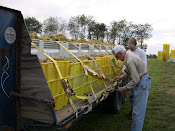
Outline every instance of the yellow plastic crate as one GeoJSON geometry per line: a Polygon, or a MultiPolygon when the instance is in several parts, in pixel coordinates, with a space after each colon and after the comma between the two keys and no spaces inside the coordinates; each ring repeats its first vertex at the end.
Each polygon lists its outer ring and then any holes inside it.
{"type": "Polygon", "coordinates": [[[53,80],[47,81],[49,87],[53,96],[54,96],[60,93],[63,93],[64,91],[61,81],[61,79],[57,79],[53,80]]]}
{"type": "MultiPolygon", "coordinates": [[[[89,83],[88,85],[87,83],[75,89],[74,88],[74,92],[77,94],[75,95],[82,96],[89,91],[89,83]]],[[[77,100],[77,97],[73,96],[71,96],[71,97],[73,101],[77,100]]]]}
{"type": "MultiPolygon", "coordinates": [[[[43,70],[45,77],[48,83],[48,85],[50,89],[52,94],[63,93],[64,91],[64,90],[62,86],[60,78],[59,80],[60,77],[53,62],[48,62],[50,63],[42,63],[41,66],[43,70]]],[[[66,61],[61,61],[57,62],[57,63],[60,69],[61,74],[63,77],[67,77],[68,78],[70,66],[70,62],[66,61]]]]}
{"type": "Polygon", "coordinates": [[[107,73],[107,66],[105,66],[101,67],[101,68],[105,76],[107,73]]]}
{"type": "Polygon", "coordinates": [[[175,50],[171,50],[171,58],[175,58],[175,50]]]}
{"type": "Polygon", "coordinates": [[[109,73],[107,76],[113,79],[115,77],[114,73],[109,73]]]}
{"type": "Polygon", "coordinates": [[[111,61],[110,56],[106,57],[105,58],[105,66],[108,66],[111,61]]]}
{"type": "Polygon", "coordinates": [[[106,74],[109,74],[109,70],[112,69],[110,65],[107,65],[106,68],[106,74]]]}
{"type": "Polygon", "coordinates": [[[108,73],[111,73],[109,74],[113,73],[113,70],[116,70],[116,67],[112,65],[112,67],[110,66],[108,66],[108,73]]]}
{"type": "MultiPolygon", "coordinates": [[[[61,61],[57,62],[57,63],[61,73],[62,77],[66,77],[69,76],[70,64],[70,62],[68,61],[61,61]]],[[[49,67],[48,67],[50,72],[49,73],[49,80],[51,80],[55,79],[60,78],[60,77],[56,68],[53,62],[51,63],[49,63],[49,67]]]]}
{"type": "Polygon", "coordinates": [[[98,87],[99,87],[103,85],[103,80],[102,79],[98,79],[97,81],[98,85],[97,83],[98,87]]]}
{"type": "Polygon", "coordinates": [[[86,78],[85,74],[81,74],[77,76],[70,77],[69,81],[71,86],[73,89],[77,88],[83,84],[85,84],[87,81],[87,76],[86,78]]]}
{"type": "MultiPolygon", "coordinates": [[[[68,61],[61,61],[57,62],[57,63],[60,69],[60,71],[62,75],[62,77],[66,77],[69,76],[70,68],[70,62],[68,61]]],[[[58,78],[60,78],[59,75],[58,78]]]]}
{"type": "Polygon", "coordinates": [[[170,44],[163,44],[163,49],[164,51],[167,50],[169,51],[170,47],[170,44]]]}
{"type": "MultiPolygon", "coordinates": [[[[91,92],[90,85],[90,83],[94,90],[95,89],[104,84],[102,79],[98,79],[90,75],[86,76],[85,76],[83,68],[80,62],[75,63],[71,63],[67,61],[59,61],[57,63],[60,69],[61,75],[62,73],[63,78],[67,78],[69,81],[71,86],[74,90],[76,94],[77,95],[81,96],[88,92],[91,92]]],[[[62,86],[60,77],[57,71],[53,62],[48,62],[50,63],[42,63],[41,66],[51,92],[53,97],[55,101],[55,106],[56,104],[55,110],[58,110],[67,105],[68,101],[68,99],[66,95],[62,86]]],[[[96,57],[96,61],[99,68],[101,68],[106,77],[114,78],[114,75],[111,66],[111,59],[107,57],[96,57]]],[[[92,69],[98,73],[96,65],[92,60],[86,61],[88,60],[82,62],[85,64],[83,65],[87,65],[92,69]]],[[[116,74],[118,75],[120,70],[115,66],[113,66],[114,69],[116,74]]],[[[77,98],[74,96],[72,96],[72,98],[74,102],[77,98]]],[[[121,67],[120,63],[121,62],[116,60],[119,67],[120,66],[121,67]]]]}
{"type": "Polygon", "coordinates": [[[162,61],[163,59],[163,51],[158,51],[158,60],[162,61]]]}
{"type": "Polygon", "coordinates": [[[91,85],[93,89],[95,89],[99,87],[98,84],[100,83],[97,83],[101,80],[97,79],[93,81],[91,81],[91,85]]]}
{"type": "Polygon", "coordinates": [[[76,76],[84,73],[83,67],[80,62],[76,63],[71,63],[70,66],[70,76],[76,76]]]}
{"type": "Polygon", "coordinates": [[[101,65],[101,61],[102,60],[98,59],[95,58],[99,69],[100,68],[103,67],[101,65]]]}
{"type": "Polygon", "coordinates": [[[85,60],[84,59],[83,64],[89,66],[90,68],[90,60],[85,60]]]}
{"type": "Polygon", "coordinates": [[[169,56],[170,44],[163,44],[163,60],[166,61],[169,59],[169,56]]]}
{"type": "Polygon", "coordinates": [[[96,80],[96,78],[92,76],[88,75],[87,80],[87,82],[90,82],[96,80]]]}
{"type": "Polygon", "coordinates": [[[102,67],[105,66],[105,57],[95,57],[96,59],[101,61],[101,65],[98,67],[102,67]]]}
{"type": "Polygon", "coordinates": [[[48,80],[52,80],[57,78],[56,77],[55,74],[56,76],[55,69],[54,71],[55,66],[53,62],[49,62],[47,66],[48,76],[48,80]]]}
{"type": "Polygon", "coordinates": [[[55,110],[59,110],[60,109],[64,106],[67,106],[68,100],[67,95],[64,93],[60,93],[62,94],[58,94],[58,95],[53,97],[55,102],[55,110]]]}
{"type": "MultiPolygon", "coordinates": [[[[89,61],[90,65],[89,66],[92,70],[97,71],[98,68],[98,63],[97,63],[97,60],[94,62],[94,61],[91,60],[91,61],[89,61]],[[96,62],[96,63],[95,62],[96,62]]],[[[97,73],[98,73],[98,72],[97,73]]]]}
{"type": "Polygon", "coordinates": [[[41,63],[41,66],[46,79],[47,81],[48,79],[48,70],[47,69],[48,63],[41,63]]]}

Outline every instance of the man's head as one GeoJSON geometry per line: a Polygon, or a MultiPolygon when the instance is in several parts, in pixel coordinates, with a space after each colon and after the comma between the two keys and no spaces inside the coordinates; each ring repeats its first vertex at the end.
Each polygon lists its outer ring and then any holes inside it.
{"type": "Polygon", "coordinates": [[[129,37],[128,44],[128,48],[132,51],[134,51],[137,47],[136,48],[137,43],[135,38],[131,37],[130,39],[129,37]]]}
{"type": "Polygon", "coordinates": [[[112,50],[112,52],[116,58],[122,60],[120,61],[124,61],[124,56],[125,58],[126,51],[124,47],[120,45],[116,45],[112,50]]]}

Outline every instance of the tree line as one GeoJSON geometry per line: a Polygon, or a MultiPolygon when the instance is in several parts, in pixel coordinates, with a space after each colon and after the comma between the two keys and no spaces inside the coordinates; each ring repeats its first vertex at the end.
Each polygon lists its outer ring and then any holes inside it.
{"type": "Polygon", "coordinates": [[[140,44],[141,44],[141,48],[142,48],[144,44],[144,40],[148,39],[153,35],[151,34],[153,29],[151,25],[147,23],[143,24],[135,24],[132,22],[128,22],[125,20],[121,20],[117,21],[113,20],[110,24],[111,25],[107,25],[104,23],[100,23],[95,21],[93,17],[94,16],[87,16],[83,14],[83,15],[74,16],[72,17],[67,21],[61,18],[54,17],[50,17],[46,19],[45,19],[43,23],[39,22],[35,17],[29,17],[25,18],[25,20],[29,33],[31,33],[35,32],[42,35],[47,36],[59,34],[64,34],[65,36],[69,36],[74,39],[76,40],[80,39],[100,41],[110,43],[117,44],[121,44],[125,46],[126,47],[128,39],[131,37],[135,37],[140,44]]]}

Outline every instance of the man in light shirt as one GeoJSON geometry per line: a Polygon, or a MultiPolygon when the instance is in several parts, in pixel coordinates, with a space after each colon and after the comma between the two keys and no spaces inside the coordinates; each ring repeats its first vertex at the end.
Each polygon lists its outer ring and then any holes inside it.
{"type": "MultiPolygon", "coordinates": [[[[131,51],[138,55],[145,64],[147,69],[147,57],[145,51],[141,49],[138,47],[137,48],[137,43],[135,38],[131,37],[130,39],[129,37],[128,44],[128,48],[131,49],[127,51],[131,51]]],[[[131,110],[127,115],[129,119],[132,119],[132,115],[133,105],[133,90],[132,88],[129,92],[130,96],[130,100],[131,110]]]]}
{"type": "Polygon", "coordinates": [[[144,121],[146,110],[147,101],[149,93],[149,91],[151,87],[151,81],[149,76],[147,73],[147,68],[144,62],[140,58],[139,56],[134,53],[130,51],[126,52],[125,48],[124,47],[120,45],[116,45],[112,50],[112,52],[116,58],[122,60],[120,61],[124,61],[124,65],[126,66],[126,70],[127,72],[120,76],[117,76],[113,79],[116,80],[116,81],[124,79],[128,76],[130,80],[130,82],[126,84],[126,85],[122,87],[118,87],[118,91],[121,92],[129,90],[133,88],[133,107],[132,120],[131,131],[142,131],[144,121]]]}
{"type": "Polygon", "coordinates": [[[146,54],[144,50],[138,47],[137,48],[137,43],[135,38],[131,37],[130,39],[129,37],[128,43],[128,47],[130,50],[131,51],[138,55],[141,59],[142,61],[143,59],[144,64],[145,62],[146,68],[147,66],[147,58],[146,54]]]}

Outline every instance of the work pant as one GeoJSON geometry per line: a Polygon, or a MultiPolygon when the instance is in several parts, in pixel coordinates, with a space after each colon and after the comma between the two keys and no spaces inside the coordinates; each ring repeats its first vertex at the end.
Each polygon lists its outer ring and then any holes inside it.
{"type": "Polygon", "coordinates": [[[149,93],[149,91],[151,87],[151,81],[149,75],[147,74],[148,75],[144,75],[136,86],[137,87],[133,88],[133,107],[132,120],[131,131],[142,131],[145,115],[146,111],[147,101],[149,93]]]}
{"type": "Polygon", "coordinates": [[[133,87],[130,91],[129,89],[130,99],[130,103],[131,111],[133,111],[133,92],[134,88],[133,87]]]}

